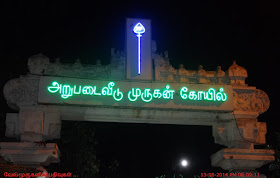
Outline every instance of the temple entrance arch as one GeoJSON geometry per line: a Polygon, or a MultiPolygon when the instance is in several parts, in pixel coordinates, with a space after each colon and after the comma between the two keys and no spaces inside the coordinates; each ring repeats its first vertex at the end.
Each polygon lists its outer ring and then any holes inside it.
{"type": "Polygon", "coordinates": [[[18,164],[29,165],[47,165],[53,162],[59,162],[59,150],[56,144],[47,144],[45,149],[31,154],[29,149],[33,148],[35,142],[60,138],[61,124],[63,120],[92,121],[131,123],[169,124],[182,125],[199,125],[212,126],[214,142],[229,147],[216,152],[211,158],[211,165],[221,167],[226,170],[253,170],[274,160],[274,150],[255,150],[253,145],[265,144],[266,124],[257,120],[258,116],[269,109],[269,99],[266,93],[253,86],[248,86],[245,82],[247,75],[247,70],[234,62],[225,73],[219,65],[215,71],[207,71],[200,65],[197,70],[186,70],[182,64],[179,69],[172,68],[169,61],[168,52],[161,55],[156,52],[156,46],[151,40],[150,20],[127,19],[126,34],[126,55],[122,52],[111,49],[111,63],[103,66],[98,60],[96,65],[82,65],[78,59],[74,64],[63,64],[57,59],[53,64],[47,57],[42,54],[35,55],[29,58],[28,62],[29,74],[11,80],[6,83],[3,90],[8,105],[19,113],[7,113],[6,120],[6,137],[19,137],[22,142],[10,143],[0,143],[1,149],[0,153],[4,158],[18,164]],[[15,155],[11,150],[28,150],[15,155]]]}

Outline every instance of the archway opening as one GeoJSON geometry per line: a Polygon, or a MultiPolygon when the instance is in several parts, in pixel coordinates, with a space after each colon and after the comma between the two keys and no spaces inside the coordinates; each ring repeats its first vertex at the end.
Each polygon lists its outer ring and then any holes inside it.
{"type": "Polygon", "coordinates": [[[212,135],[212,128],[209,126],[192,126],[182,125],[121,123],[78,121],[62,121],[61,139],[56,141],[61,152],[61,163],[57,164],[51,164],[48,168],[50,172],[59,172],[64,171],[79,175],[84,173],[84,175],[93,173],[89,170],[99,169],[97,171],[99,175],[110,177],[157,177],[178,173],[185,177],[190,177],[199,176],[205,172],[228,172],[218,168],[211,168],[210,155],[225,147],[214,143],[212,135]],[[188,165],[185,169],[178,165],[182,159],[188,159],[188,165]]]}

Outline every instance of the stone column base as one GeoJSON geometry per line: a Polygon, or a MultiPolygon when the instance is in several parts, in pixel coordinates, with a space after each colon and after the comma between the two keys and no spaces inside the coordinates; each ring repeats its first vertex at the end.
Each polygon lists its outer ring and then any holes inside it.
{"type": "Polygon", "coordinates": [[[276,151],[269,149],[234,149],[224,148],[217,152],[211,156],[211,165],[215,167],[220,167],[224,169],[225,170],[242,170],[246,171],[250,170],[254,170],[264,165],[274,161],[275,159],[274,155],[276,151]]]}
{"type": "Polygon", "coordinates": [[[0,142],[0,155],[5,159],[10,162],[13,162],[14,164],[28,166],[47,166],[52,163],[59,163],[60,159],[59,161],[60,152],[56,143],[44,143],[22,142],[0,142]]]}

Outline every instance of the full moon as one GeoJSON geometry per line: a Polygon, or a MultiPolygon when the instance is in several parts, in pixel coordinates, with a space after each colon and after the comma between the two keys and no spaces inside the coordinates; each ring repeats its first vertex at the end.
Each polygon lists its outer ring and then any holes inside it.
{"type": "Polygon", "coordinates": [[[186,167],[188,164],[188,162],[186,160],[182,160],[181,163],[182,166],[186,167]]]}

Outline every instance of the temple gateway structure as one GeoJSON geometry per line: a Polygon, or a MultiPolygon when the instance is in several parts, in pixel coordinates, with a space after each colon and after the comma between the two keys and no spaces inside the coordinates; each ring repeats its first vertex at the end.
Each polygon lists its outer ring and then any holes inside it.
{"type": "Polygon", "coordinates": [[[98,60],[95,65],[82,65],[79,60],[72,64],[61,64],[58,58],[53,64],[47,57],[42,54],[31,56],[28,60],[29,73],[9,81],[5,85],[3,91],[8,105],[12,108],[18,110],[18,113],[6,113],[6,136],[20,138],[21,142],[0,142],[0,154],[7,160],[20,165],[33,166],[46,166],[52,163],[59,163],[59,147],[54,143],[47,143],[44,147],[36,146],[37,142],[60,138],[62,120],[114,122],[192,125],[199,125],[212,126],[212,131],[215,143],[228,146],[211,156],[211,164],[227,170],[246,172],[255,170],[263,165],[274,161],[274,151],[267,149],[254,149],[254,145],[265,144],[266,123],[258,121],[258,116],[268,110],[270,102],[265,92],[253,86],[248,86],[245,82],[247,75],[246,69],[234,63],[224,72],[219,65],[215,71],[207,71],[200,65],[197,70],[186,70],[182,64],[179,69],[173,68],[170,64],[167,51],[162,55],[157,54],[155,42],[151,41],[151,25],[150,20],[136,19],[126,19],[126,52],[121,52],[111,49],[111,61],[109,65],[104,65],[98,60]]]}

